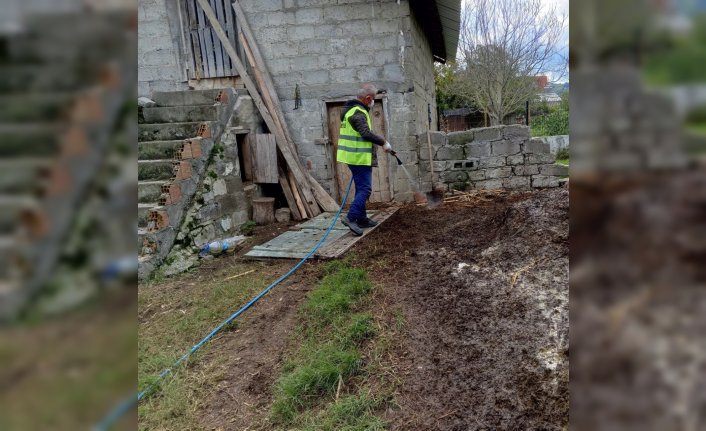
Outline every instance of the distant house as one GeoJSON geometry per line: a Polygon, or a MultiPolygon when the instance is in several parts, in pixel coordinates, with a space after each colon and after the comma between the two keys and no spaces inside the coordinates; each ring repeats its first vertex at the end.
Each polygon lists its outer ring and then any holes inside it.
{"type": "Polygon", "coordinates": [[[457,109],[450,109],[442,111],[441,129],[446,132],[451,132],[467,130],[473,128],[486,126],[483,112],[478,110],[473,110],[469,108],[459,108],[457,109]]]}
{"type": "Polygon", "coordinates": [[[539,93],[538,96],[540,100],[540,101],[545,102],[550,106],[556,106],[560,104],[561,102],[561,96],[554,92],[548,92],[544,93],[539,93]]]}

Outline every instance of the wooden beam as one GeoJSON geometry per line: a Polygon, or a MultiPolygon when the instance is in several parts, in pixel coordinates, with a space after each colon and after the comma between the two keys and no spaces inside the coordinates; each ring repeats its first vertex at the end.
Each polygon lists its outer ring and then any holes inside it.
{"type": "Polygon", "coordinates": [[[298,191],[297,183],[293,176],[291,171],[288,171],[288,177],[289,183],[293,191],[293,194],[296,201],[297,206],[298,206],[301,213],[307,215],[306,208],[301,200],[300,195],[298,191]]]}
{"type": "Polygon", "coordinates": [[[287,178],[287,177],[284,173],[283,169],[279,166],[279,182],[282,188],[289,207],[292,213],[292,217],[295,221],[299,221],[303,219],[300,209],[298,207],[287,178]]]}
{"type": "Polygon", "coordinates": [[[255,75],[256,80],[262,91],[262,96],[266,106],[270,112],[275,112],[273,118],[277,124],[279,130],[287,138],[288,133],[286,128],[282,125],[282,119],[276,113],[273,100],[267,88],[259,66],[255,61],[251,49],[247,40],[242,32],[239,32],[240,39],[249,62],[251,65],[255,75]]]}
{"type": "MultiPolygon", "coordinates": [[[[275,122],[265,106],[256,86],[245,69],[234,48],[217,19],[207,0],[196,0],[209,20],[216,34],[221,41],[235,66],[245,86],[269,129],[274,132],[277,144],[290,170],[296,179],[298,183],[302,185],[301,189],[307,204],[311,209],[314,216],[321,212],[317,204],[317,200],[312,192],[316,185],[323,189],[301,166],[297,157],[292,151],[285,138],[282,133],[278,132],[275,122]]],[[[330,196],[327,197],[332,200],[330,196]]]]}
{"type": "MultiPolygon", "coordinates": [[[[236,18],[249,47],[255,64],[262,74],[262,78],[264,83],[263,92],[268,92],[274,109],[274,115],[280,119],[280,123],[286,138],[294,154],[297,154],[297,149],[289,133],[285,118],[272,79],[267,70],[263,57],[260,52],[254,36],[246,18],[246,15],[239,2],[232,3],[236,14],[236,18]]],[[[319,205],[326,211],[338,211],[338,204],[308,172],[306,172],[313,192],[319,205]]]]}
{"type": "MultiPolygon", "coordinates": [[[[270,94],[274,109],[273,108],[274,117],[279,117],[284,122],[284,114],[272,79],[268,71],[263,57],[260,52],[258,45],[247,20],[246,15],[239,2],[235,1],[232,5],[234,9],[237,20],[239,24],[244,41],[244,49],[249,58],[252,57],[250,61],[254,68],[262,69],[262,77],[264,84],[262,87],[270,94]]],[[[294,143],[285,124],[282,124],[285,136],[289,142],[294,143]]]]}

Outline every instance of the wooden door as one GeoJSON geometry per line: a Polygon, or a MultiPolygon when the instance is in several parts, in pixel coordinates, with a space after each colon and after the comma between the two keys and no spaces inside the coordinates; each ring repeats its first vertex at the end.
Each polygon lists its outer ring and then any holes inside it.
{"type": "MultiPolygon", "coordinates": [[[[337,190],[336,200],[340,203],[346,191],[351,178],[351,174],[349,168],[344,164],[336,162],[337,145],[341,121],[341,112],[344,104],[342,103],[331,103],[327,104],[327,109],[329,138],[332,143],[333,150],[332,154],[335,171],[337,190]]],[[[372,183],[372,192],[369,202],[388,202],[392,200],[392,195],[389,178],[389,157],[380,146],[374,145],[374,150],[377,151],[378,166],[373,168],[372,183]]],[[[381,100],[377,100],[371,115],[373,126],[372,131],[377,134],[387,138],[387,133],[381,100]]],[[[346,203],[351,203],[354,195],[354,187],[353,187],[346,203]]]]}
{"type": "MultiPolygon", "coordinates": [[[[188,79],[216,78],[238,76],[237,71],[231,59],[204,13],[196,0],[179,0],[181,8],[181,17],[188,59],[188,79]]],[[[210,5],[233,46],[238,50],[237,24],[231,0],[208,0],[210,5]]]]}

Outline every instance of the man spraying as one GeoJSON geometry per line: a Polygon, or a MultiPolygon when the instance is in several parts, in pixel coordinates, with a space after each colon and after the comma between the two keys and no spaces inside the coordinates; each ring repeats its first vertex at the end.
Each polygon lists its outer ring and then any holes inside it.
{"type": "Polygon", "coordinates": [[[372,167],[377,166],[377,158],[374,145],[382,146],[385,152],[390,153],[392,149],[391,145],[382,137],[373,133],[371,129],[372,125],[370,113],[375,103],[376,87],[370,84],[365,84],[359,91],[356,99],[346,102],[342,111],[337,153],[337,161],[348,165],[355,184],[355,196],[348,213],[342,222],[357,236],[362,236],[364,228],[374,227],[377,223],[367,217],[366,203],[372,193],[372,167]]]}

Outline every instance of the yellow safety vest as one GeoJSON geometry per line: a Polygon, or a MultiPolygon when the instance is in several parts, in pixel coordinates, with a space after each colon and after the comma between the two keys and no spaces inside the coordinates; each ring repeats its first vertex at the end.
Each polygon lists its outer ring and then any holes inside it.
{"type": "Polygon", "coordinates": [[[349,120],[351,116],[358,112],[362,112],[365,116],[367,121],[368,127],[372,129],[371,121],[369,113],[364,109],[358,106],[354,106],[353,108],[349,109],[345,115],[340,127],[337,152],[337,161],[345,164],[354,165],[372,166],[373,143],[364,139],[352,126],[349,120]]]}

